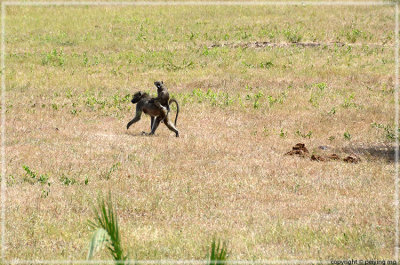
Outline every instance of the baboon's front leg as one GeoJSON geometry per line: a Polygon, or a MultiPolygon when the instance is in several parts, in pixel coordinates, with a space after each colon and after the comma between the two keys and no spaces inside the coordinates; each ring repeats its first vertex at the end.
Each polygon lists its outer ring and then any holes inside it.
{"type": "Polygon", "coordinates": [[[141,118],[142,111],[138,110],[137,109],[134,119],[133,119],[127,124],[127,128],[128,130],[130,126],[134,123],[138,122],[141,118]]]}
{"type": "Polygon", "coordinates": [[[151,130],[152,130],[154,125],[155,119],[155,117],[151,116],[151,130]]]}
{"type": "Polygon", "coordinates": [[[151,133],[150,134],[150,135],[154,135],[154,134],[160,123],[163,119],[161,116],[157,116],[157,117],[154,122],[151,133]]]}
{"type": "Polygon", "coordinates": [[[151,132],[153,128],[154,124],[154,121],[155,119],[152,115],[151,118],[151,126],[150,130],[151,128],[150,133],[146,133],[145,131],[142,131],[142,134],[145,135],[149,135],[151,132]]]}

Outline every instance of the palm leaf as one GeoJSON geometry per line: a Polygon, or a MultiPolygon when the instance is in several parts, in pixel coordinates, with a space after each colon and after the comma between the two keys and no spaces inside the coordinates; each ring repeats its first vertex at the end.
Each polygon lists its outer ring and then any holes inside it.
{"type": "Polygon", "coordinates": [[[227,264],[227,256],[228,258],[227,251],[227,247],[225,242],[222,243],[222,245],[220,240],[217,241],[215,238],[213,238],[211,246],[211,248],[209,256],[209,260],[208,265],[227,264]]]}
{"type": "MultiPolygon", "coordinates": [[[[111,255],[117,264],[125,264],[125,261],[128,260],[128,256],[124,254],[121,243],[121,239],[117,217],[116,212],[113,207],[113,205],[110,192],[107,201],[99,197],[98,202],[99,200],[98,207],[93,207],[94,217],[94,221],[89,221],[89,225],[94,229],[97,229],[95,233],[96,233],[101,229],[105,231],[107,235],[107,242],[104,242],[111,255]]],[[[95,234],[92,238],[93,241],[95,234]]],[[[92,246],[96,248],[96,245],[92,246]]],[[[90,254],[90,247],[89,252],[90,254]]]]}
{"type": "Polygon", "coordinates": [[[102,228],[98,228],[93,234],[92,238],[90,242],[89,247],[87,258],[87,260],[89,260],[93,258],[94,254],[104,247],[105,246],[108,241],[109,243],[110,238],[107,232],[107,231],[102,228]]]}

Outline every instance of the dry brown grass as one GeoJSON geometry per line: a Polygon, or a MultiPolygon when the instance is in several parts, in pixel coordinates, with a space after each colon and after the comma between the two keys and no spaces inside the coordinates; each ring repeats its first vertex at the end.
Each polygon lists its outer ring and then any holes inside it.
{"type": "Polygon", "coordinates": [[[214,234],[228,241],[232,259],[289,259],[392,258],[394,242],[393,182],[394,166],[385,153],[374,147],[392,147],[384,129],[371,126],[374,122],[392,130],[394,121],[393,54],[393,11],[391,7],[358,8],[338,7],[200,7],[149,8],[87,7],[29,8],[9,7],[7,11],[7,199],[7,257],[23,259],[82,259],[85,255],[90,234],[86,221],[91,217],[91,205],[99,192],[112,191],[116,202],[124,244],[133,257],[140,259],[200,259],[205,257],[210,240],[214,234]],[[178,123],[182,138],[176,139],[162,124],[154,137],[142,137],[139,132],[149,129],[149,119],[145,117],[128,131],[124,127],[133,115],[133,106],[121,98],[140,89],[153,91],[152,82],[162,79],[181,104],[182,111],[178,123]],[[227,42],[240,43],[260,41],[287,42],[288,31],[305,41],[328,43],[335,41],[355,43],[354,47],[296,47],[249,49],[223,47],[206,50],[210,44],[227,42]],[[282,155],[298,142],[303,142],[316,154],[320,145],[330,145],[329,151],[344,155],[349,147],[361,156],[362,163],[327,162],[323,163],[282,155]],[[48,174],[50,185],[31,182],[23,169],[25,164],[38,174],[48,174]],[[272,66],[266,69],[261,65],[271,61],[272,66]],[[343,136],[346,131],[352,136],[349,141],[343,136]],[[261,96],[257,105],[254,100],[257,94],[261,96]],[[300,136],[311,132],[310,139],[300,136]],[[75,182],[67,186],[66,178],[75,182]]]}

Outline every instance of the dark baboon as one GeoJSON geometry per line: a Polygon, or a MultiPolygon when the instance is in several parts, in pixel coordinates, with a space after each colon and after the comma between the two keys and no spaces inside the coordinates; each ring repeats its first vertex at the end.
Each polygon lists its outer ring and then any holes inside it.
{"type": "MultiPolygon", "coordinates": [[[[158,108],[154,102],[154,98],[152,98],[146,93],[140,92],[135,93],[131,101],[133,104],[137,104],[136,107],[136,112],[135,116],[127,125],[127,130],[134,123],[140,120],[142,112],[151,116],[151,131],[148,135],[153,135],[158,127],[162,120],[166,126],[172,131],[175,132],[176,137],[179,137],[179,132],[174,125],[170,122],[168,117],[168,113],[166,114],[158,108]]],[[[177,120],[179,109],[178,106],[175,120],[175,125],[177,120]]],[[[178,105],[175,99],[174,102],[178,105]]]]}
{"type": "Polygon", "coordinates": [[[164,81],[155,81],[154,84],[157,88],[157,97],[153,99],[152,100],[157,107],[158,108],[167,116],[170,110],[170,105],[173,101],[176,104],[177,108],[177,113],[174,125],[176,126],[177,118],[179,111],[179,106],[178,102],[174,99],[170,99],[169,93],[163,82],[164,81]]]}

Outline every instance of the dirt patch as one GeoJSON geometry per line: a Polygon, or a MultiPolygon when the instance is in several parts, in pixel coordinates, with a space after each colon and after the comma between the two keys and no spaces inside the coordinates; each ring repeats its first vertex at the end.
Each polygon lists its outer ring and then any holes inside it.
{"type": "Polygon", "coordinates": [[[394,144],[385,144],[381,143],[383,144],[371,145],[362,145],[350,146],[343,148],[342,147],[342,151],[350,154],[355,154],[364,156],[371,159],[383,159],[387,161],[388,162],[395,162],[395,152],[396,148],[394,144]]]}
{"type": "MultiPolygon", "coordinates": [[[[207,48],[225,47],[234,48],[242,47],[240,48],[254,48],[277,47],[287,47],[291,46],[306,47],[324,47],[335,46],[339,47],[348,46],[361,46],[362,44],[355,43],[331,42],[326,43],[312,42],[282,42],[278,43],[265,41],[253,41],[255,42],[235,43],[219,43],[213,44],[207,48]]],[[[364,45],[371,46],[388,46],[383,44],[375,43],[369,43],[371,44],[366,44],[364,45]]]]}
{"type": "MultiPolygon", "coordinates": [[[[331,154],[322,155],[312,154],[309,158],[313,161],[322,162],[333,161],[337,161],[341,160],[348,163],[357,163],[361,161],[361,159],[357,156],[353,154],[349,155],[342,159],[339,155],[335,153],[331,153],[331,154]]],[[[309,156],[309,152],[304,143],[297,143],[296,145],[292,147],[292,150],[284,154],[287,155],[294,155],[299,156],[304,158],[309,157],[309,156]]]]}

